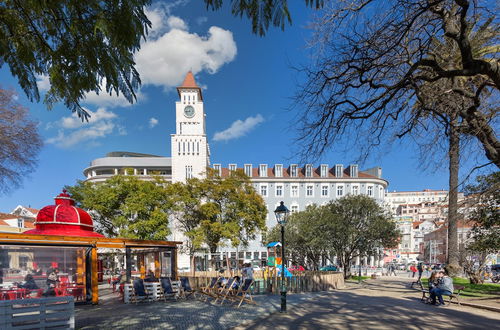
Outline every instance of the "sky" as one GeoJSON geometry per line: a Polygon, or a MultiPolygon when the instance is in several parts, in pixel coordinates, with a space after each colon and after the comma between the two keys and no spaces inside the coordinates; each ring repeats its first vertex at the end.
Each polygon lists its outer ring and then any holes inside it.
{"type": "MultiPolygon", "coordinates": [[[[146,11],[153,25],[147,40],[142,45],[135,58],[142,81],[137,103],[131,105],[121,97],[91,93],[87,95],[83,106],[93,115],[88,123],[83,123],[61,104],[48,111],[43,103],[30,103],[5,64],[0,70],[0,87],[15,89],[19,95],[18,102],[30,109],[30,116],[39,123],[39,131],[44,141],[44,146],[38,157],[39,161],[36,170],[24,179],[22,187],[0,197],[0,212],[10,212],[18,205],[40,208],[53,203],[53,199],[65,185],[73,185],[84,178],[82,172],[93,159],[100,158],[112,151],[126,151],[170,156],[170,134],[175,133],[175,102],[178,98],[175,87],[180,85],[189,69],[194,73],[198,84],[203,88],[204,107],[207,118],[207,131],[211,152],[211,162],[224,164],[235,163],[241,167],[244,163],[261,164],[288,164],[297,162],[296,152],[301,146],[293,142],[297,135],[295,118],[300,108],[290,109],[300,76],[292,67],[307,64],[310,59],[310,50],[305,47],[311,32],[307,27],[314,10],[305,7],[304,1],[289,1],[293,24],[283,31],[272,27],[264,38],[251,34],[251,21],[230,16],[230,8],[226,7],[216,12],[207,11],[202,1],[179,0],[153,3],[146,11]]],[[[389,183],[388,191],[435,189],[447,189],[446,165],[437,170],[421,170],[416,150],[410,141],[384,146],[384,152],[375,153],[359,167],[365,169],[377,166],[382,167],[384,177],[389,183]]],[[[350,165],[356,157],[356,150],[347,153],[332,149],[314,163],[343,164],[350,165]]],[[[42,92],[49,87],[46,77],[39,77],[39,87],[42,92]]]]}

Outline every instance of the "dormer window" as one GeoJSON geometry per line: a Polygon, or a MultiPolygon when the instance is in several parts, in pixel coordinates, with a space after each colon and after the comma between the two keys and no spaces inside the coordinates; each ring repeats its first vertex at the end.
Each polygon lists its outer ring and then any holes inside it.
{"type": "Polygon", "coordinates": [[[259,167],[259,176],[262,177],[267,177],[267,164],[260,164],[259,167]]]}
{"type": "Polygon", "coordinates": [[[293,177],[298,177],[298,165],[294,164],[290,166],[290,176],[293,177]]]}
{"type": "Polygon", "coordinates": [[[235,172],[237,168],[237,165],[235,164],[229,164],[229,171],[231,172],[235,172]]]}
{"type": "Polygon", "coordinates": [[[18,218],[17,221],[18,228],[23,228],[24,226],[24,219],[20,218],[18,218]]]}
{"type": "Polygon", "coordinates": [[[244,165],[244,169],[245,175],[247,175],[248,177],[252,177],[252,165],[250,164],[246,164],[244,165]]]}
{"type": "Polygon", "coordinates": [[[314,176],[312,174],[312,165],[310,164],[306,164],[305,169],[305,175],[306,177],[310,177],[314,176]]]}
{"type": "Polygon", "coordinates": [[[320,168],[320,173],[321,177],[328,177],[328,165],[324,164],[322,164],[320,168]]]}
{"type": "Polygon", "coordinates": [[[283,175],[283,165],[281,164],[276,164],[275,167],[275,176],[278,177],[282,177],[283,175]]]}
{"type": "Polygon", "coordinates": [[[351,165],[350,168],[350,177],[355,178],[359,177],[358,176],[358,165],[351,165]]]}
{"type": "Polygon", "coordinates": [[[338,178],[343,177],[343,165],[339,164],[338,164],[336,165],[335,166],[335,176],[338,178]]]}
{"type": "Polygon", "coordinates": [[[213,167],[216,172],[218,176],[221,176],[222,175],[221,168],[221,164],[214,164],[213,167]]]}

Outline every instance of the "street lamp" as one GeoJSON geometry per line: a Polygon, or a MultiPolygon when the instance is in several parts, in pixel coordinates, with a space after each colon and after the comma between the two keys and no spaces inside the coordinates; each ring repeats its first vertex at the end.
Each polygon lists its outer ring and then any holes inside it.
{"type": "Polygon", "coordinates": [[[285,252],[284,254],[285,249],[285,245],[284,236],[285,232],[284,229],[289,216],[290,212],[286,206],[285,206],[283,201],[281,201],[279,206],[274,211],[278,224],[281,225],[281,240],[282,246],[281,244],[282,267],[281,275],[282,279],[281,288],[281,308],[280,312],[286,312],[286,295],[285,272],[285,252]]]}

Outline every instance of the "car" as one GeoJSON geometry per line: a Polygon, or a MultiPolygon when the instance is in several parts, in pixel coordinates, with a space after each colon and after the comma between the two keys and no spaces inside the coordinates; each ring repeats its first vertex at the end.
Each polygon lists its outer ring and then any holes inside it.
{"type": "Polygon", "coordinates": [[[328,266],[324,266],[319,269],[321,271],[337,271],[338,269],[338,267],[333,265],[326,265],[328,266]]]}
{"type": "Polygon", "coordinates": [[[287,269],[290,271],[305,271],[305,268],[303,266],[299,265],[297,266],[292,266],[287,269]]]}

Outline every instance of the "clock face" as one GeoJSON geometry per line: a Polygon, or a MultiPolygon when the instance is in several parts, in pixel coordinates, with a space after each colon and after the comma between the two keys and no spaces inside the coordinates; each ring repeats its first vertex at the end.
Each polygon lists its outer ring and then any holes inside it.
{"type": "Polygon", "coordinates": [[[184,115],[189,118],[193,117],[195,113],[195,111],[193,107],[189,105],[184,108],[184,115]]]}

